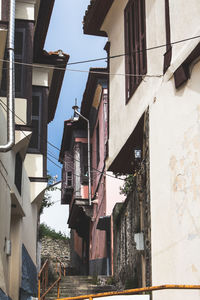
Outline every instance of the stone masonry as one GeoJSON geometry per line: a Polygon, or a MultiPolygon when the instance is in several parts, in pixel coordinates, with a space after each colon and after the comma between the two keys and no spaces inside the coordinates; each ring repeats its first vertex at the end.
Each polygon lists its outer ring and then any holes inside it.
{"type": "Polygon", "coordinates": [[[41,259],[44,260],[48,258],[53,262],[55,263],[56,262],[56,258],[58,258],[64,263],[65,267],[69,267],[70,265],[70,243],[68,240],[52,239],[48,237],[44,237],[41,241],[42,245],[41,254],[41,259]]]}
{"type": "Polygon", "coordinates": [[[138,168],[135,173],[132,192],[127,197],[124,203],[117,203],[113,211],[114,241],[114,273],[115,279],[119,284],[128,288],[133,288],[151,285],[151,267],[150,246],[151,248],[150,239],[150,201],[149,178],[149,149],[148,140],[149,142],[148,133],[149,133],[148,110],[144,114],[143,151],[143,156],[138,168]],[[139,233],[143,236],[144,248],[140,249],[136,246],[135,237],[139,233]]]}

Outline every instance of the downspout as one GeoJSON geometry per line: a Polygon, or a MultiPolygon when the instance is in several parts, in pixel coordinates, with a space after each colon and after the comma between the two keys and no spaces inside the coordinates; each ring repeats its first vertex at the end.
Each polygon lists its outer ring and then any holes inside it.
{"type": "Polygon", "coordinates": [[[15,143],[15,127],[14,129],[15,124],[14,115],[15,115],[14,111],[15,91],[15,77],[14,72],[15,74],[14,65],[14,44],[15,22],[15,1],[17,0],[10,0],[10,9],[9,18],[8,39],[7,46],[8,54],[9,63],[8,61],[7,81],[7,144],[3,145],[0,145],[0,152],[6,152],[12,149],[12,148],[15,143]]]}
{"type": "Polygon", "coordinates": [[[88,144],[88,182],[89,180],[88,185],[88,192],[89,206],[93,205],[92,204],[92,200],[91,183],[91,167],[90,158],[91,154],[90,147],[90,126],[89,119],[88,119],[82,115],[82,114],[78,112],[78,106],[74,105],[76,106],[71,107],[74,109],[75,114],[76,114],[86,121],[87,123],[87,128],[88,144]]]}

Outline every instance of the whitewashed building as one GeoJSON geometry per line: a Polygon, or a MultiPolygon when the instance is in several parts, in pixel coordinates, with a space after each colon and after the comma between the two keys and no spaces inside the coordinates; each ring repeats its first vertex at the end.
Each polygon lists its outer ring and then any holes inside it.
{"type": "Polygon", "coordinates": [[[0,0],[0,7],[0,97],[0,225],[0,299],[24,300],[37,295],[36,249],[37,245],[37,228],[39,211],[44,191],[47,184],[46,164],[47,160],[47,124],[53,120],[65,70],[59,70],[59,66],[65,67],[69,57],[59,52],[47,53],[43,49],[54,3],[54,0],[32,0],[28,1],[0,0]],[[9,50],[15,53],[15,83],[9,94],[7,86],[7,76],[10,68],[7,63],[9,50]],[[9,130],[13,128],[10,135],[16,137],[7,145],[7,127],[8,113],[14,116],[14,122],[9,123],[9,130]],[[6,42],[11,33],[12,39],[11,47],[6,42]],[[15,102],[15,107],[10,105],[10,101],[15,102]],[[35,66],[41,64],[40,68],[35,66]]]}
{"type": "MultiPolygon", "coordinates": [[[[146,184],[148,184],[149,213],[150,225],[148,232],[148,238],[144,236],[144,240],[148,242],[151,255],[150,270],[150,285],[175,284],[199,284],[200,272],[199,254],[200,242],[200,195],[199,191],[200,183],[200,87],[199,83],[200,73],[200,40],[199,36],[200,28],[200,2],[196,0],[189,1],[179,0],[113,0],[105,1],[93,0],[88,7],[84,19],[84,33],[94,35],[108,37],[107,51],[109,58],[109,156],[107,160],[107,169],[117,173],[138,173],[135,162],[134,150],[142,150],[140,166],[145,162],[148,173],[146,184]],[[144,145],[143,137],[148,138],[148,145],[144,145]]],[[[200,299],[200,290],[167,290],[159,292],[153,292],[153,300],[177,299],[200,299]]],[[[145,267],[145,257],[140,261],[143,265],[140,286],[146,286],[145,267]]]]}

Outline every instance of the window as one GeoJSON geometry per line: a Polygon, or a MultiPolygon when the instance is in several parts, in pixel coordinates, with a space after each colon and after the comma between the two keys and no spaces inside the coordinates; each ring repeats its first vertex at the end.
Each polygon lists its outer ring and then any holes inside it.
{"type": "Polygon", "coordinates": [[[164,55],[164,63],[163,72],[165,73],[170,65],[172,56],[171,36],[170,27],[170,17],[169,4],[169,0],[165,0],[165,16],[166,34],[166,53],[164,55]]]}
{"type": "MultiPolygon", "coordinates": [[[[86,143],[82,143],[81,146],[81,184],[86,185],[88,184],[88,145],[86,143]]],[[[90,149],[91,153],[92,153],[91,147],[90,149]]]]}
{"type": "MultiPolygon", "coordinates": [[[[145,0],[129,0],[124,12],[125,26],[125,53],[127,54],[125,57],[125,70],[126,74],[136,74],[145,75],[147,71],[146,45],[146,38],[145,7],[145,0]]],[[[125,81],[126,79],[126,103],[128,101],[141,82],[142,80],[142,76],[126,76],[125,81]]]]}
{"type": "Polygon", "coordinates": [[[67,173],[67,186],[70,186],[71,188],[72,184],[72,173],[73,172],[69,171],[67,173]]]}
{"type": "MultiPolygon", "coordinates": [[[[24,54],[24,47],[25,33],[25,29],[21,28],[16,28],[15,35],[15,61],[20,63],[23,62],[24,54]]],[[[15,64],[15,90],[16,96],[22,96],[23,88],[23,72],[24,70],[23,65],[19,64],[15,64]]],[[[2,95],[5,95],[7,88],[7,77],[8,63],[4,61],[3,68],[1,90],[2,95]]],[[[3,59],[8,60],[8,55],[7,50],[3,59]]]]}
{"type": "Polygon", "coordinates": [[[100,148],[99,150],[100,146],[100,142],[99,131],[99,122],[96,128],[96,156],[97,168],[100,160],[100,148]]]}
{"type": "MultiPolygon", "coordinates": [[[[25,33],[25,29],[23,29],[17,28],[15,34],[15,61],[20,63],[23,62],[24,54],[24,45],[25,33]]],[[[15,64],[15,90],[16,94],[20,94],[22,92],[23,86],[22,87],[23,81],[23,65],[19,64],[15,64]]]]}
{"type": "Polygon", "coordinates": [[[33,92],[32,101],[32,125],[33,131],[32,129],[32,134],[29,145],[29,149],[31,152],[35,152],[40,151],[41,133],[41,93],[37,92],[33,92]]]}
{"type": "Polygon", "coordinates": [[[15,184],[18,190],[19,194],[21,194],[21,190],[22,176],[22,159],[19,152],[16,154],[15,165],[15,184]]]}

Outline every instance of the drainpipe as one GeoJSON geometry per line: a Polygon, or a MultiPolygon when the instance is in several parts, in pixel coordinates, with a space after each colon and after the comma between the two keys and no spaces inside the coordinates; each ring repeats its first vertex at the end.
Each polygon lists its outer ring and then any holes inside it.
{"type": "Polygon", "coordinates": [[[79,113],[77,109],[78,109],[78,105],[77,107],[76,105],[72,107],[74,110],[75,114],[76,114],[86,121],[87,123],[87,128],[88,144],[88,193],[89,203],[90,207],[92,204],[92,200],[91,185],[91,174],[90,157],[90,153],[91,155],[90,150],[90,125],[89,120],[80,113],[79,113]]]}
{"type": "Polygon", "coordinates": [[[3,145],[0,145],[0,152],[6,152],[12,149],[12,148],[15,143],[15,130],[14,109],[15,91],[14,86],[15,88],[14,63],[14,43],[15,21],[15,1],[17,0],[10,0],[10,6],[9,21],[8,38],[7,47],[9,60],[8,64],[7,79],[7,144],[3,145]]]}

